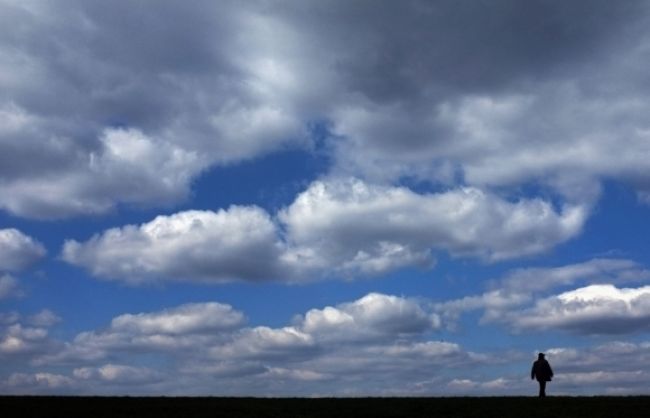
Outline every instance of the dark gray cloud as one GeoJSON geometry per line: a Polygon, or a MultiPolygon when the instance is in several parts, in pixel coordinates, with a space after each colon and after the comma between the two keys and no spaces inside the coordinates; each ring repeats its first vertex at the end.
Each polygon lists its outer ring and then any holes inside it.
{"type": "Polygon", "coordinates": [[[300,2],[277,12],[322,44],[324,50],[336,53],[333,69],[341,74],[345,87],[366,96],[372,102],[402,101],[411,99],[438,100],[445,96],[470,93],[477,94],[493,92],[522,82],[548,78],[609,52],[610,42],[639,18],[639,12],[646,11],[642,2],[615,3],[606,1],[585,1],[565,2],[536,0],[524,3],[511,0],[458,2],[449,0],[431,2],[415,0],[396,3],[367,1],[347,2],[322,2],[317,5],[300,2]]]}

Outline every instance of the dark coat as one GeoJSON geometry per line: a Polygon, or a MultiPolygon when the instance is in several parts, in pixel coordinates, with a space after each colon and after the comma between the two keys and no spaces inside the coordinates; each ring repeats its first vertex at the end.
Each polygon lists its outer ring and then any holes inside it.
{"type": "Polygon", "coordinates": [[[547,360],[543,359],[539,359],[533,363],[531,374],[531,379],[535,379],[539,381],[551,381],[553,376],[553,372],[550,365],[547,360]]]}

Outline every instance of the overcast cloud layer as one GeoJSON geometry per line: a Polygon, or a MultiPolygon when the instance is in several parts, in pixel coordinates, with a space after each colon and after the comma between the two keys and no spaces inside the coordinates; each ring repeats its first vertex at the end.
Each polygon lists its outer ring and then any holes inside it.
{"type": "Polygon", "coordinates": [[[528,393],[526,373],[537,352],[545,349],[556,370],[555,394],[624,394],[649,393],[650,282],[644,225],[650,203],[650,2],[639,0],[348,1],[114,0],[0,0],[0,394],[356,395],[511,395],[528,393]],[[269,169],[257,169],[265,161],[282,161],[269,169]]]}

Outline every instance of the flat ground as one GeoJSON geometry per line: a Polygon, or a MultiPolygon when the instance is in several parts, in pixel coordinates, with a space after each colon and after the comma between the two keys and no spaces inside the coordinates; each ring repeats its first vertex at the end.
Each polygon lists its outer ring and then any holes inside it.
{"type": "Polygon", "coordinates": [[[456,398],[322,398],[316,399],[294,398],[260,398],[140,397],[51,397],[1,396],[0,401],[1,417],[70,417],[81,416],[90,418],[113,417],[257,417],[276,417],[280,418],[303,417],[403,417],[407,418],[428,417],[452,418],[457,417],[515,417],[519,418],[542,417],[584,417],[588,418],[609,417],[645,417],[650,409],[650,396],[638,397],[551,397],[540,399],[530,397],[456,398]]]}

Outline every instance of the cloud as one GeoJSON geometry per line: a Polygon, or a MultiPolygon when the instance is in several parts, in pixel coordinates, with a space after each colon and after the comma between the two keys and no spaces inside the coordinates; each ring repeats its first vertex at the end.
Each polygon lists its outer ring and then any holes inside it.
{"type": "Polygon", "coordinates": [[[481,396],[500,394],[511,396],[516,394],[529,395],[535,393],[536,387],[524,373],[529,370],[539,351],[543,351],[551,364],[555,373],[553,380],[549,387],[553,394],[575,396],[613,395],[641,395],[647,392],[647,385],[650,380],[650,372],[647,368],[649,342],[610,341],[602,344],[591,345],[584,347],[559,347],[536,350],[523,357],[518,355],[515,363],[522,363],[520,369],[523,373],[516,374],[507,371],[497,378],[489,377],[481,378],[474,374],[463,377],[462,373],[447,382],[447,393],[466,396],[475,395],[481,396]]]}
{"type": "MultiPolygon", "coordinates": [[[[546,323],[549,328],[556,328],[550,323],[558,319],[551,312],[557,312],[554,307],[558,302],[551,302],[560,296],[551,294],[558,289],[575,289],[566,292],[568,296],[560,300],[568,301],[572,299],[572,291],[580,300],[580,289],[592,287],[596,289],[611,289],[615,287],[611,284],[640,283],[647,282],[650,277],[650,272],[638,263],[631,260],[619,259],[593,259],[586,262],[557,267],[531,268],[523,268],[510,271],[503,278],[489,282],[489,290],[481,294],[467,296],[458,299],[439,302],[434,305],[434,310],[442,316],[447,327],[453,328],[463,313],[476,310],[482,310],[481,324],[491,322],[507,324],[517,331],[525,331],[539,328],[541,323],[546,323]],[[589,286],[576,289],[575,286],[581,283],[589,286]],[[532,304],[537,306],[531,309],[525,307],[532,304]]],[[[574,316],[577,321],[580,314],[577,307],[571,308],[567,305],[564,314],[567,321],[574,316]]],[[[624,326],[617,328],[622,332],[631,332],[636,327],[630,323],[628,327],[624,326]]],[[[635,322],[632,314],[626,318],[619,318],[623,321],[635,322]]]]}
{"type": "Polygon", "coordinates": [[[68,262],[86,267],[96,276],[136,283],[172,280],[184,280],[198,282],[225,282],[239,279],[252,281],[275,278],[274,274],[278,269],[278,260],[281,247],[278,241],[276,228],[267,213],[257,207],[233,206],[227,210],[212,211],[187,211],[168,216],[159,216],[152,221],[138,226],[131,225],[108,230],[83,243],[72,240],[66,241],[63,250],[63,258],[68,262]]]}
{"type": "Polygon", "coordinates": [[[229,305],[212,302],[186,304],[156,312],[120,315],[114,318],[106,329],[79,333],[71,342],[67,342],[57,353],[48,353],[35,361],[40,364],[63,364],[100,361],[110,357],[111,353],[145,351],[167,353],[174,352],[183,353],[206,351],[211,345],[229,338],[230,334],[244,325],[245,319],[242,313],[235,310],[229,305]]]}
{"type": "Polygon", "coordinates": [[[598,197],[600,180],[614,178],[645,191],[647,162],[642,156],[648,155],[647,84],[639,69],[647,59],[648,29],[648,8],[641,2],[631,2],[620,8],[604,2],[566,5],[559,2],[537,2],[525,9],[506,1],[463,8],[450,2],[428,7],[415,2],[396,10],[368,11],[361,5],[335,8],[319,18],[330,19],[340,33],[329,45],[340,54],[338,70],[351,93],[332,107],[331,120],[335,136],[335,169],[372,179],[392,182],[400,178],[417,178],[447,185],[460,183],[481,188],[515,188],[523,184],[540,184],[569,201],[587,203],[598,197]],[[351,17],[363,9],[367,16],[362,25],[351,25],[351,17]],[[609,157],[623,143],[618,159],[609,157]]]}
{"type": "Polygon", "coordinates": [[[126,314],[118,316],[111,321],[111,329],[120,332],[128,332],[146,334],[189,334],[205,332],[217,332],[236,328],[244,323],[244,317],[240,312],[233,310],[231,306],[217,303],[212,302],[208,303],[197,303],[182,305],[176,308],[154,313],[126,314]]]}
{"type": "Polygon", "coordinates": [[[69,370],[66,377],[93,393],[121,393],[118,384],[141,384],[142,393],[203,393],[201,387],[218,385],[227,393],[237,394],[237,388],[258,388],[261,393],[287,394],[304,393],[326,389],[328,393],[340,393],[330,383],[336,381],[365,379],[380,382],[362,385],[361,391],[375,386],[395,388],[394,380],[407,381],[410,374],[438,374],[441,368],[461,368],[487,361],[487,357],[466,351],[456,343],[429,340],[430,333],[436,331],[438,324],[426,305],[415,300],[389,295],[371,293],[354,301],[312,310],[296,317],[291,325],[272,327],[266,325],[248,326],[243,322],[243,314],[226,305],[214,302],[189,304],[153,312],[119,315],[112,319],[109,326],[80,333],[70,341],[60,342],[56,351],[43,353],[30,363],[44,372],[50,369],[69,370]],[[350,317],[350,322],[331,321],[332,312],[350,317]],[[394,377],[377,380],[378,375],[394,377]],[[177,386],[181,380],[186,386],[177,386]]]}
{"type": "Polygon", "coordinates": [[[187,281],[217,283],[238,280],[251,281],[270,280],[302,281],[324,278],[376,275],[407,266],[429,267],[434,263],[432,251],[441,249],[459,257],[477,257],[487,261],[495,261],[541,253],[577,235],[586,221],[587,207],[567,206],[558,211],[549,203],[539,199],[520,199],[514,203],[474,188],[465,188],[438,193],[418,194],[406,188],[374,185],[355,179],[314,182],[274,218],[261,208],[253,206],[235,206],[217,211],[187,211],[157,218],[139,226],[131,225],[110,229],[83,242],[67,240],[61,255],[67,262],[87,268],[95,276],[125,281],[132,284],[163,281],[187,281]]]}
{"type": "Polygon", "coordinates": [[[562,329],[581,334],[623,334],[647,330],[650,314],[650,285],[637,288],[618,288],[612,285],[591,285],[562,293],[548,298],[538,300],[533,308],[517,312],[512,312],[508,321],[517,329],[523,330],[544,329],[562,329]]]}
{"type": "Polygon", "coordinates": [[[404,187],[388,187],[375,185],[354,179],[315,182],[279,215],[287,230],[292,256],[298,265],[341,266],[343,271],[380,272],[403,265],[431,262],[430,253],[432,249],[449,251],[454,256],[476,257],[493,261],[539,253],[571,238],[580,232],[587,215],[587,208],[579,206],[565,206],[558,212],[549,203],[539,199],[521,199],[515,202],[510,202],[475,188],[460,188],[438,193],[418,194],[404,187]]]}
{"type": "MultiPolygon", "coordinates": [[[[117,315],[107,327],[80,333],[72,341],[55,344],[52,351],[37,353],[28,366],[17,357],[10,374],[0,385],[6,393],[66,393],[70,390],[91,394],[121,394],[126,385],[138,394],[207,394],[306,395],[322,394],[344,396],[419,394],[456,395],[526,394],[531,383],[525,375],[537,351],[528,353],[497,348],[481,353],[469,351],[456,342],[431,339],[438,326],[431,322],[432,304],[390,295],[371,293],[356,300],[329,307],[314,308],[295,318],[291,325],[272,327],[266,325],[248,326],[240,321],[243,315],[227,305],[212,302],[184,305],[146,313],[117,315]],[[346,315],[353,318],[353,323],[337,320],[346,315]],[[216,315],[224,319],[221,323],[213,322],[216,315]],[[178,329],[166,325],[178,322],[178,329]]],[[[648,342],[613,341],[588,347],[552,347],[543,349],[556,372],[553,384],[554,393],[577,394],[644,393],[648,377],[648,342]]]]}
{"type": "Polygon", "coordinates": [[[648,102],[643,64],[647,57],[647,5],[643,2],[534,2],[524,7],[505,0],[462,7],[451,1],[430,5],[416,1],[378,9],[374,3],[336,1],[314,7],[290,0],[270,9],[262,2],[195,2],[187,8],[165,0],[153,8],[116,0],[112,6],[69,0],[63,8],[44,3],[2,3],[0,78],[0,207],[19,216],[54,218],[103,213],[121,205],[169,205],[186,198],[193,180],[212,167],[235,163],[287,147],[311,148],[308,127],[313,121],[326,121],[331,128],[326,148],[333,151],[335,173],[393,183],[402,177],[488,189],[539,183],[572,202],[591,203],[598,195],[600,181],[606,177],[628,182],[647,194],[647,122],[648,102]],[[137,154],[140,165],[128,157],[137,154]]]}
{"type": "Polygon", "coordinates": [[[44,309],[39,312],[26,318],[26,322],[32,326],[41,327],[50,327],[60,322],[62,319],[52,311],[47,309],[44,309]]]}
{"type": "Polygon", "coordinates": [[[117,2],[108,10],[102,5],[70,0],[63,9],[40,2],[24,5],[5,1],[1,7],[3,33],[0,86],[4,94],[0,101],[0,185],[0,208],[21,216],[46,219],[103,213],[122,203],[137,205],[161,205],[179,202],[187,196],[191,181],[209,166],[233,163],[289,146],[305,146],[308,117],[292,96],[298,89],[282,79],[290,75],[266,36],[276,26],[257,5],[214,4],[203,0],[183,9],[168,1],[149,7],[134,7],[128,2],[117,2]]]}
{"type": "Polygon", "coordinates": [[[336,307],[326,307],[322,309],[313,309],[297,320],[298,326],[304,331],[312,335],[320,341],[357,341],[392,338],[422,333],[436,329],[440,325],[438,316],[429,313],[416,301],[399,297],[375,293],[371,293],[351,303],[342,304],[336,307]]]}
{"type": "Polygon", "coordinates": [[[579,348],[565,347],[555,347],[549,348],[544,351],[553,361],[555,367],[567,373],[581,373],[597,371],[601,372],[622,371],[638,371],[641,365],[647,365],[649,354],[648,350],[650,343],[646,341],[638,342],[634,342],[618,341],[614,340],[583,349],[579,348]]]}
{"type": "Polygon", "coordinates": [[[230,360],[241,359],[256,359],[260,360],[279,359],[290,362],[305,355],[310,355],[317,348],[312,336],[294,327],[284,327],[280,329],[275,329],[264,326],[246,329],[232,336],[232,341],[225,344],[217,346],[211,349],[211,356],[216,359],[226,359],[230,360]]]}
{"type": "Polygon", "coordinates": [[[0,229],[0,272],[12,272],[21,271],[31,266],[46,255],[46,251],[42,244],[18,230],[13,228],[7,229],[0,229]]]}
{"type": "Polygon", "coordinates": [[[0,358],[12,362],[20,363],[24,361],[30,361],[36,358],[53,353],[60,349],[59,344],[50,335],[50,328],[55,324],[60,321],[59,317],[51,311],[45,309],[35,314],[27,316],[15,312],[0,313],[0,358]]]}
{"type": "Polygon", "coordinates": [[[9,359],[13,361],[30,360],[40,356],[46,355],[59,349],[57,342],[50,337],[49,328],[56,322],[57,316],[50,311],[44,310],[36,314],[26,317],[14,312],[0,314],[0,358],[9,359]]]}
{"type": "Polygon", "coordinates": [[[556,373],[553,383],[557,390],[565,393],[584,394],[602,393],[612,395],[636,395],[645,393],[647,385],[650,381],[650,370],[647,370],[649,345],[647,341],[636,342],[614,341],[604,343],[583,348],[579,347],[557,347],[544,350],[556,373]]]}
{"type": "Polygon", "coordinates": [[[3,389],[8,389],[13,393],[19,393],[23,394],[44,393],[53,391],[56,393],[60,393],[74,386],[74,381],[69,377],[60,374],[46,373],[13,373],[2,385],[3,389]]]}
{"type": "Polygon", "coordinates": [[[617,259],[596,258],[582,263],[578,263],[565,266],[550,268],[525,268],[515,270],[499,281],[495,282],[493,286],[503,288],[511,292],[531,293],[537,293],[554,288],[574,285],[575,283],[586,282],[591,284],[604,283],[619,283],[640,282],[650,279],[650,272],[638,263],[631,260],[617,259]]]}
{"type": "Polygon", "coordinates": [[[97,380],[114,384],[125,385],[131,385],[147,383],[160,380],[162,376],[162,374],[154,370],[144,367],[139,367],[111,364],[107,364],[94,368],[86,367],[73,369],[73,376],[80,380],[97,380]]]}

